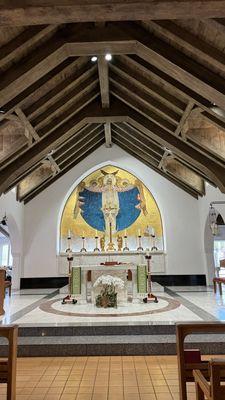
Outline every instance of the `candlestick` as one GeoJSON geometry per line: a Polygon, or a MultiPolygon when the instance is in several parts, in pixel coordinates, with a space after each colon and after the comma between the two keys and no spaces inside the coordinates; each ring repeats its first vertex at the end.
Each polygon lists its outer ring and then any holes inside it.
{"type": "Polygon", "coordinates": [[[158,303],[158,298],[152,292],[152,287],[151,270],[151,265],[150,263],[151,259],[151,255],[147,254],[149,255],[146,254],[145,258],[147,262],[147,274],[148,292],[147,297],[143,299],[144,304],[145,303],[148,303],[153,302],[158,303]]]}
{"type": "Polygon", "coordinates": [[[153,241],[151,251],[157,251],[158,249],[156,245],[156,236],[152,234],[151,236],[152,238],[152,243],[153,241]]]}
{"type": "Polygon", "coordinates": [[[82,236],[82,247],[80,251],[81,252],[86,252],[87,251],[85,247],[85,236],[82,236]]]}
{"type": "Polygon", "coordinates": [[[142,243],[141,242],[141,235],[139,235],[138,238],[138,246],[137,251],[143,251],[142,243]]]}
{"type": "Polygon", "coordinates": [[[127,235],[124,235],[124,246],[123,251],[129,251],[129,248],[127,242],[127,235]]]}
{"type": "Polygon", "coordinates": [[[71,279],[72,269],[73,255],[72,250],[70,247],[70,243],[71,239],[70,230],[68,232],[68,248],[66,249],[68,265],[68,295],[62,300],[62,304],[76,304],[77,302],[77,301],[72,295],[72,283],[71,279]]]}
{"type": "Polygon", "coordinates": [[[100,250],[98,247],[98,237],[96,234],[95,239],[95,245],[94,252],[99,252],[100,250]]]}

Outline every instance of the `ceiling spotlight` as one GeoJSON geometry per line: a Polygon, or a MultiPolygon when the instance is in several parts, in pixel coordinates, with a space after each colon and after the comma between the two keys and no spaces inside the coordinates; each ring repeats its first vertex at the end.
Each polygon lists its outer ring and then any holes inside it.
{"type": "Polygon", "coordinates": [[[98,56],[92,56],[91,59],[92,62],[96,62],[98,58],[96,57],[98,56]]]}
{"type": "Polygon", "coordinates": [[[105,60],[110,61],[112,60],[112,55],[109,53],[108,52],[105,56],[105,60]]]}

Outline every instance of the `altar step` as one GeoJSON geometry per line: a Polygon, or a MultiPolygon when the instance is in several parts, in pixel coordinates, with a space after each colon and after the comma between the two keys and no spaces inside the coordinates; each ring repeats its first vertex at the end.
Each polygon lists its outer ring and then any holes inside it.
{"type": "MultiPolygon", "coordinates": [[[[109,326],[81,327],[68,326],[48,327],[23,327],[19,329],[18,348],[18,356],[22,357],[51,356],[82,356],[115,355],[172,355],[176,354],[176,346],[175,325],[159,325],[125,326],[107,325],[109,326]]],[[[202,354],[225,354],[224,335],[193,335],[188,338],[187,348],[199,348],[202,354]]],[[[6,356],[7,352],[6,341],[0,340],[0,357],[6,356]]]]}

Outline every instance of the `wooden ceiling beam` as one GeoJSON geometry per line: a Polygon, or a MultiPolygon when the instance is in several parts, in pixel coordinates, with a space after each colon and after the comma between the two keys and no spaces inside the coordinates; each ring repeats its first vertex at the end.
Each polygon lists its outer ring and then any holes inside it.
{"type": "Polygon", "coordinates": [[[224,0],[198,0],[194,1],[190,0],[177,1],[174,5],[174,1],[168,0],[156,0],[153,7],[151,1],[134,0],[128,1],[120,1],[112,0],[96,1],[86,0],[81,2],[77,0],[73,1],[69,0],[59,0],[55,1],[51,0],[38,2],[22,0],[13,7],[11,0],[3,0],[0,5],[0,25],[11,26],[50,24],[54,24],[93,21],[115,21],[138,20],[163,19],[218,18],[225,17],[225,4],[224,0]]]}
{"type": "Polygon", "coordinates": [[[115,82],[110,80],[112,84],[110,90],[113,95],[120,100],[145,116],[151,120],[171,133],[174,132],[176,127],[168,121],[163,117],[149,109],[150,108],[145,105],[147,104],[142,104],[141,101],[137,101],[135,97],[130,91],[119,85],[116,85],[115,82]]]}
{"type": "Polygon", "coordinates": [[[115,25],[111,25],[102,29],[95,28],[90,30],[89,27],[84,27],[81,31],[77,26],[74,34],[71,27],[64,27],[60,30],[43,45],[24,58],[23,63],[14,65],[1,76],[0,85],[0,108],[9,102],[15,97],[34,83],[69,57],[105,54],[107,52],[114,54],[126,53],[131,54],[135,53],[136,45],[136,41],[131,39],[122,33],[115,25]]]}
{"type": "Polygon", "coordinates": [[[59,28],[55,25],[48,25],[46,26],[32,26],[27,28],[16,37],[6,44],[1,47],[0,58],[0,69],[4,69],[7,64],[15,61],[15,59],[28,49],[28,50],[39,43],[39,41],[44,39],[47,36],[51,35],[59,28]]]}
{"type": "Polygon", "coordinates": [[[88,148],[92,147],[97,143],[101,141],[102,143],[104,139],[103,131],[103,127],[101,127],[101,129],[96,131],[95,134],[89,135],[77,146],[76,145],[70,150],[72,151],[68,153],[59,158],[58,161],[59,164],[61,169],[65,168],[68,165],[75,160],[76,160],[77,156],[80,157],[80,155],[84,154],[88,148]]]}
{"type": "Polygon", "coordinates": [[[20,197],[19,200],[20,202],[24,201],[28,198],[26,197],[34,196],[41,192],[43,188],[46,184],[48,185],[54,182],[51,181],[54,181],[58,179],[58,175],[60,175],[60,172],[66,173],[70,165],[76,163],[80,162],[80,160],[84,158],[90,151],[97,148],[102,144],[103,139],[101,136],[101,141],[99,138],[91,139],[87,147],[84,142],[77,150],[73,155],[77,154],[76,158],[72,156],[70,162],[60,169],[58,173],[47,178],[42,181],[42,183],[38,185],[30,191],[28,191],[25,195],[20,197]]]}
{"type": "Polygon", "coordinates": [[[109,87],[109,71],[108,62],[105,58],[104,56],[98,56],[98,71],[100,88],[101,98],[102,107],[105,108],[109,108],[110,104],[109,87]]]}
{"type": "Polygon", "coordinates": [[[45,86],[50,86],[53,81],[60,76],[67,76],[73,68],[77,69],[74,64],[77,61],[72,58],[68,58],[48,72],[40,78],[17,95],[10,101],[4,105],[4,109],[5,113],[11,113],[17,107],[27,109],[27,103],[32,103],[33,99],[39,96],[41,97],[41,94],[45,86]]]}
{"type": "MultiPolygon", "coordinates": [[[[72,106],[74,111],[75,107],[74,106],[81,98],[97,88],[98,81],[96,73],[95,75],[93,69],[92,73],[87,75],[86,80],[84,76],[79,84],[75,86],[72,90],[67,93],[50,106],[42,113],[31,121],[37,131],[41,131],[43,132],[42,128],[49,124],[54,118],[64,113],[64,111],[72,106]]],[[[64,114],[62,117],[62,122],[64,119],[64,114]]]]}
{"type": "Polygon", "coordinates": [[[124,135],[122,136],[118,131],[118,130],[113,128],[113,140],[115,140],[115,139],[120,143],[125,145],[134,151],[140,156],[147,159],[151,165],[155,166],[156,169],[158,165],[158,160],[157,160],[150,155],[145,147],[144,146],[142,150],[139,146],[139,143],[137,146],[137,142],[133,141],[132,142],[124,135]]]}
{"type": "Polygon", "coordinates": [[[158,85],[148,77],[142,72],[136,68],[132,68],[132,60],[123,55],[118,58],[114,58],[113,63],[110,63],[110,70],[112,70],[119,75],[127,79],[135,84],[141,89],[150,94],[176,112],[182,115],[183,111],[185,110],[186,104],[170,93],[158,85]],[[128,62],[123,62],[124,60],[128,60],[128,62]]]}
{"type": "Polygon", "coordinates": [[[159,153],[161,157],[163,154],[162,146],[152,138],[150,137],[146,137],[146,135],[142,132],[134,127],[132,127],[128,122],[124,122],[122,123],[115,123],[114,125],[118,127],[123,131],[128,133],[131,137],[137,137],[140,142],[142,142],[142,140],[147,140],[150,147],[152,151],[156,153],[158,155],[159,153]]]}
{"type": "Polygon", "coordinates": [[[129,127],[123,124],[113,124],[113,130],[119,135],[127,140],[128,140],[132,143],[135,143],[137,147],[141,149],[145,149],[149,155],[150,156],[158,162],[161,158],[163,152],[159,147],[157,148],[158,152],[156,152],[152,145],[153,145],[151,141],[145,136],[146,137],[140,136],[136,130],[135,135],[132,134],[132,130],[128,128],[129,127]]]}
{"type": "Polygon", "coordinates": [[[215,73],[209,70],[205,67],[179,51],[169,44],[163,41],[154,35],[148,32],[137,24],[124,22],[122,26],[123,32],[128,34],[132,37],[137,40],[137,55],[160,69],[167,74],[168,74],[176,80],[191,88],[191,89],[210,101],[210,102],[215,103],[222,108],[225,109],[225,92],[224,85],[225,81],[215,73]]]}
{"type": "MultiPolygon", "coordinates": [[[[77,144],[81,142],[86,136],[86,135],[91,133],[96,129],[96,125],[92,124],[81,129],[64,143],[64,142],[61,144],[53,154],[54,160],[57,166],[58,166],[58,158],[63,154],[70,150],[73,146],[75,144],[77,144]]],[[[39,160],[41,161],[29,168],[22,174],[16,179],[10,185],[5,192],[6,193],[11,189],[18,184],[38,167],[43,160],[39,160]]],[[[48,158],[52,156],[47,155],[47,159],[48,158]]],[[[100,127],[100,125],[97,126],[98,127],[100,127]]]]}
{"type": "Polygon", "coordinates": [[[54,153],[54,157],[56,160],[62,156],[64,154],[70,151],[70,150],[73,146],[78,144],[88,135],[92,134],[97,130],[101,129],[101,124],[88,124],[82,128],[71,137],[65,142],[64,142],[58,147],[57,148],[54,153]]]}
{"type": "Polygon", "coordinates": [[[94,89],[93,89],[88,91],[87,87],[86,93],[82,96],[78,96],[77,101],[76,100],[71,104],[67,107],[61,109],[61,113],[55,113],[46,125],[39,129],[38,132],[41,137],[43,136],[47,136],[48,135],[57,128],[61,126],[66,124],[67,120],[72,118],[75,114],[79,113],[82,109],[83,108],[97,98],[99,95],[98,88],[97,90],[97,81],[91,84],[92,85],[96,86],[94,89]]]}
{"type": "Polygon", "coordinates": [[[31,54],[24,58],[23,62],[12,66],[10,69],[0,76],[0,106],[2,109],[4,105],[10,101],[20,93],[62,62],[67,58],[66,53],[66,45],[64,39],[58,37],[58,33],[42,46],[31,54]]]}
{"type": "Polygon", "coordinates": [[[215,124],[220,128],[224,130],[225,126],[225,122],[223,118],[217,114],[212,110],[212,104],[210,101],[199,95],[199,93],[195,92],[188,87],[182,84],[181,82],[177,81],[169,75],[139,57],[135,56],[121,56],[129,63],[130,63],[145,74],[150,74],[153,80],[154,78],[159,79],[168,90],[172,89],[176,91],[178,96],[186,97],[188,101],[194,102],[197,105],[204,111],[208,119],[215,124]]]}
{"type": "Polygon", "coordinates": [[[32,138],[36,141],[39,141],[40,139],[40,138],[34,127],[31,124],[24,113],[23,112],[18,106],[15,110],[15,112],[21,121],[25,128],[29,133],[32,138]]]}
{"type": "Polygon", "coordinates": [[[149,21],[143,24],[151,28],[154,32],[159,34],[161,38],[165,39],[167,41],[169,40],[179,46],[186,50],[195,56],[200,57],[202,61],[208,63],[224,72],[225,72],[225,65],[224,54],[199,37],[193,34],[187,30],[183,27],[179,26],[176,22],[166,20],[162,21],[149,21]]]}
{"type": "Polygon", "coordinates": [[[125,144],[120,142],[117,138],[114,138],[113,140],[115,144],[116,144],[129,154],[140,161],[141,162],[146,165],[157,173],[164,177],[166,179],[170,181],[178,187],[186,192],[190,195],[197,199],[198,199],[198,193],[197,193],[186,185],[182,183],[177,179],[176,179],[165,172],[161,170],[157,167],[150,163],[148,159],[138,152],[135,152],[137,151],[131,149],[130,146],[126,145],[125,144]]]}
{"type": "Polygon", "coordinates": [[[104,125],[104,129],[105,141],[105,147],[108,148],[112,147],[112,141],[111,128],[111,124],[110,122],[106,122],[104,125]]]}
{"type": "Polygon", "coordinates": [[[180,114],[177,113],[173,110],[152,96],[141,89],[130,81],[129,78],[125,78],[120,76],[114,72],[112,71],[110,75],[110,81],[111,81],[117,86],[121,86],[133,94],[137,100],[139,99],[155,112],[162,116],[162,117],[167,119],[169,121],[176,126],[179,123],[180,119],[180,114]]]}
{"type": "Polygon", "coordinates": [[[185,135],[183,131],[183,127],[191,112],[194,106],[194,102],[190,101],[189,102],[184,112],[176,129],[175,133],[177,136],[181,134],[181,135],[185,140],[185,135]]]}
{"type": "Polygon", "coordinates": [[[78,158],[63,169],[56,175],[37,188],[36,190],[31,192],[28,196],[26,196],[23,200],[25,204],[29,202],[30,201],[44,190],[50,185],[56,181],[69,171],[80,162],[82,161],[101,146],[104,142],[104,139],[103,139],[97,143],[91,148],[87,149],[85,153],[79,156],[79,158],[78,158]]]}
{"type": "MultiPolygon", "coordinates": [[[[45,137],[41,140],[33,145],[30,149],[20,156],[13,162],[5,168],[3,168],[1,173],[0,180],[0,193],[4,192],[9,184],[28,169],[45,157],[49,152],[55,149],[59,145],[67,139],[76,133],[81,128],[85,125],[85,119],[84,119],[86,115],[84,110],[82,110],[68,121],[64,125],[57,128],[53,131],[51,135],[45,137]]],[[[85,108],[86,112],[93,108],[86,106],[85,108]]]]}
{"type": "Polygon", "coordinates": [[[200,169],[213,181],[214,181],[223,193],[225,192],[225,168],[217,164],[211,160],[206,156],[187,144],[182,140],[174,135],[170,135],[164,130],[140,114],[130,109],[126,112],[130,118],[130,123],[138,129],[143,131],[147,136],[151,136],[160,142],[164,146],[168,148],[175,154],[186,160],[190,163],[197,166],[200,169]]]}
{"type": "Polygon", "coordinates": [[[57,156],[57,163],[60,165],[72,157],[73,157],[74,153],[76,153],[78,149],[84,145],[86,143],[88,146],[89,141],[93,139],[99,138],[99,136],[103,136],[102,134],[103,130],[103,126],[101,125],[97,127],[93,128],[92,125],[89,126],[93,129],[89,129],[84,135],[84,132],[76,134],[74,137],[73,143],[67,151],[63,151],[63,148],[61,154],[57,156]]]}
{"type": "MultiPolygon", "coordinates": [[[[86,77],[90,76],[97,69],[96,65],[93,66],[90,60],[86,57],[79,57],[64,69],[63,74],[65,78],[57,84],[50,90],[42,96],[40,95],[38,99],[34,101],[26,107],[25,106],[24,111],[30,120],[35,118],[49,107],[65,94],[71,90],[74,86],[78,84],[86,77]]],[[[51,80],[53,81],[59,74],[53,76],[51,80]]],[[[43,90],[43,86],[39,87],[39,91],[43,90]]]]}

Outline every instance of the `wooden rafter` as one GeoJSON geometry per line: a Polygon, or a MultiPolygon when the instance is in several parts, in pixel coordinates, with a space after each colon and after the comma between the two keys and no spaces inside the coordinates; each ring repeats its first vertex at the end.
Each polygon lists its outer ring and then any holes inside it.
{"type": "Polygon", "coordinates": [[[108,148],[110,148],[112,145],[111,128],[111,124],[110,122],[106,122],[104,125],[105,142],[105,146],[108,148]]]}
{"type": "Polygon", "coordinates": [[[184,184],[174,177],[172,177],[168,174],[154,166],[149,160],[148,157],[142,155],[141,152],[137,152],[136,149],[131,149],[131,148],[127,143],[125,144],[116,138],[113,139],[113,140],[115,144],[116,144],[134,157],[161,175],[165,178],[170,181],[183,190],[197,199],[198,197],[198,193],[184,184]]]}
{"type": "Polygon", "coordinates": [[[124,2],[124,1],[107,0],[103,1],[69,1],[59,1],[48,0],[47,2],[43,1],[39,4],[33,2],[21,1],[13,7],[10,0],[6,0],[0,4],[0,25],[29,25],[52,24],[93,21],[139,20],[154,19],[211,18],[216,17],[218,18],[225,17],[225,4],[224,0],[197,0],[193,2],[192,0],[186,0],[174,3],[172,0],[156,0],[153,8],[151,1],[132,0],[124,2]]]}
{"type": "Polygon", "coordinates": [[[99,82],[100,86],[101,98],[102,107],[105,108],[109,108],[110,104],[109,92],[109,88],[108,63],[104,56],[98,56],[98,66],[99,82]]]}

